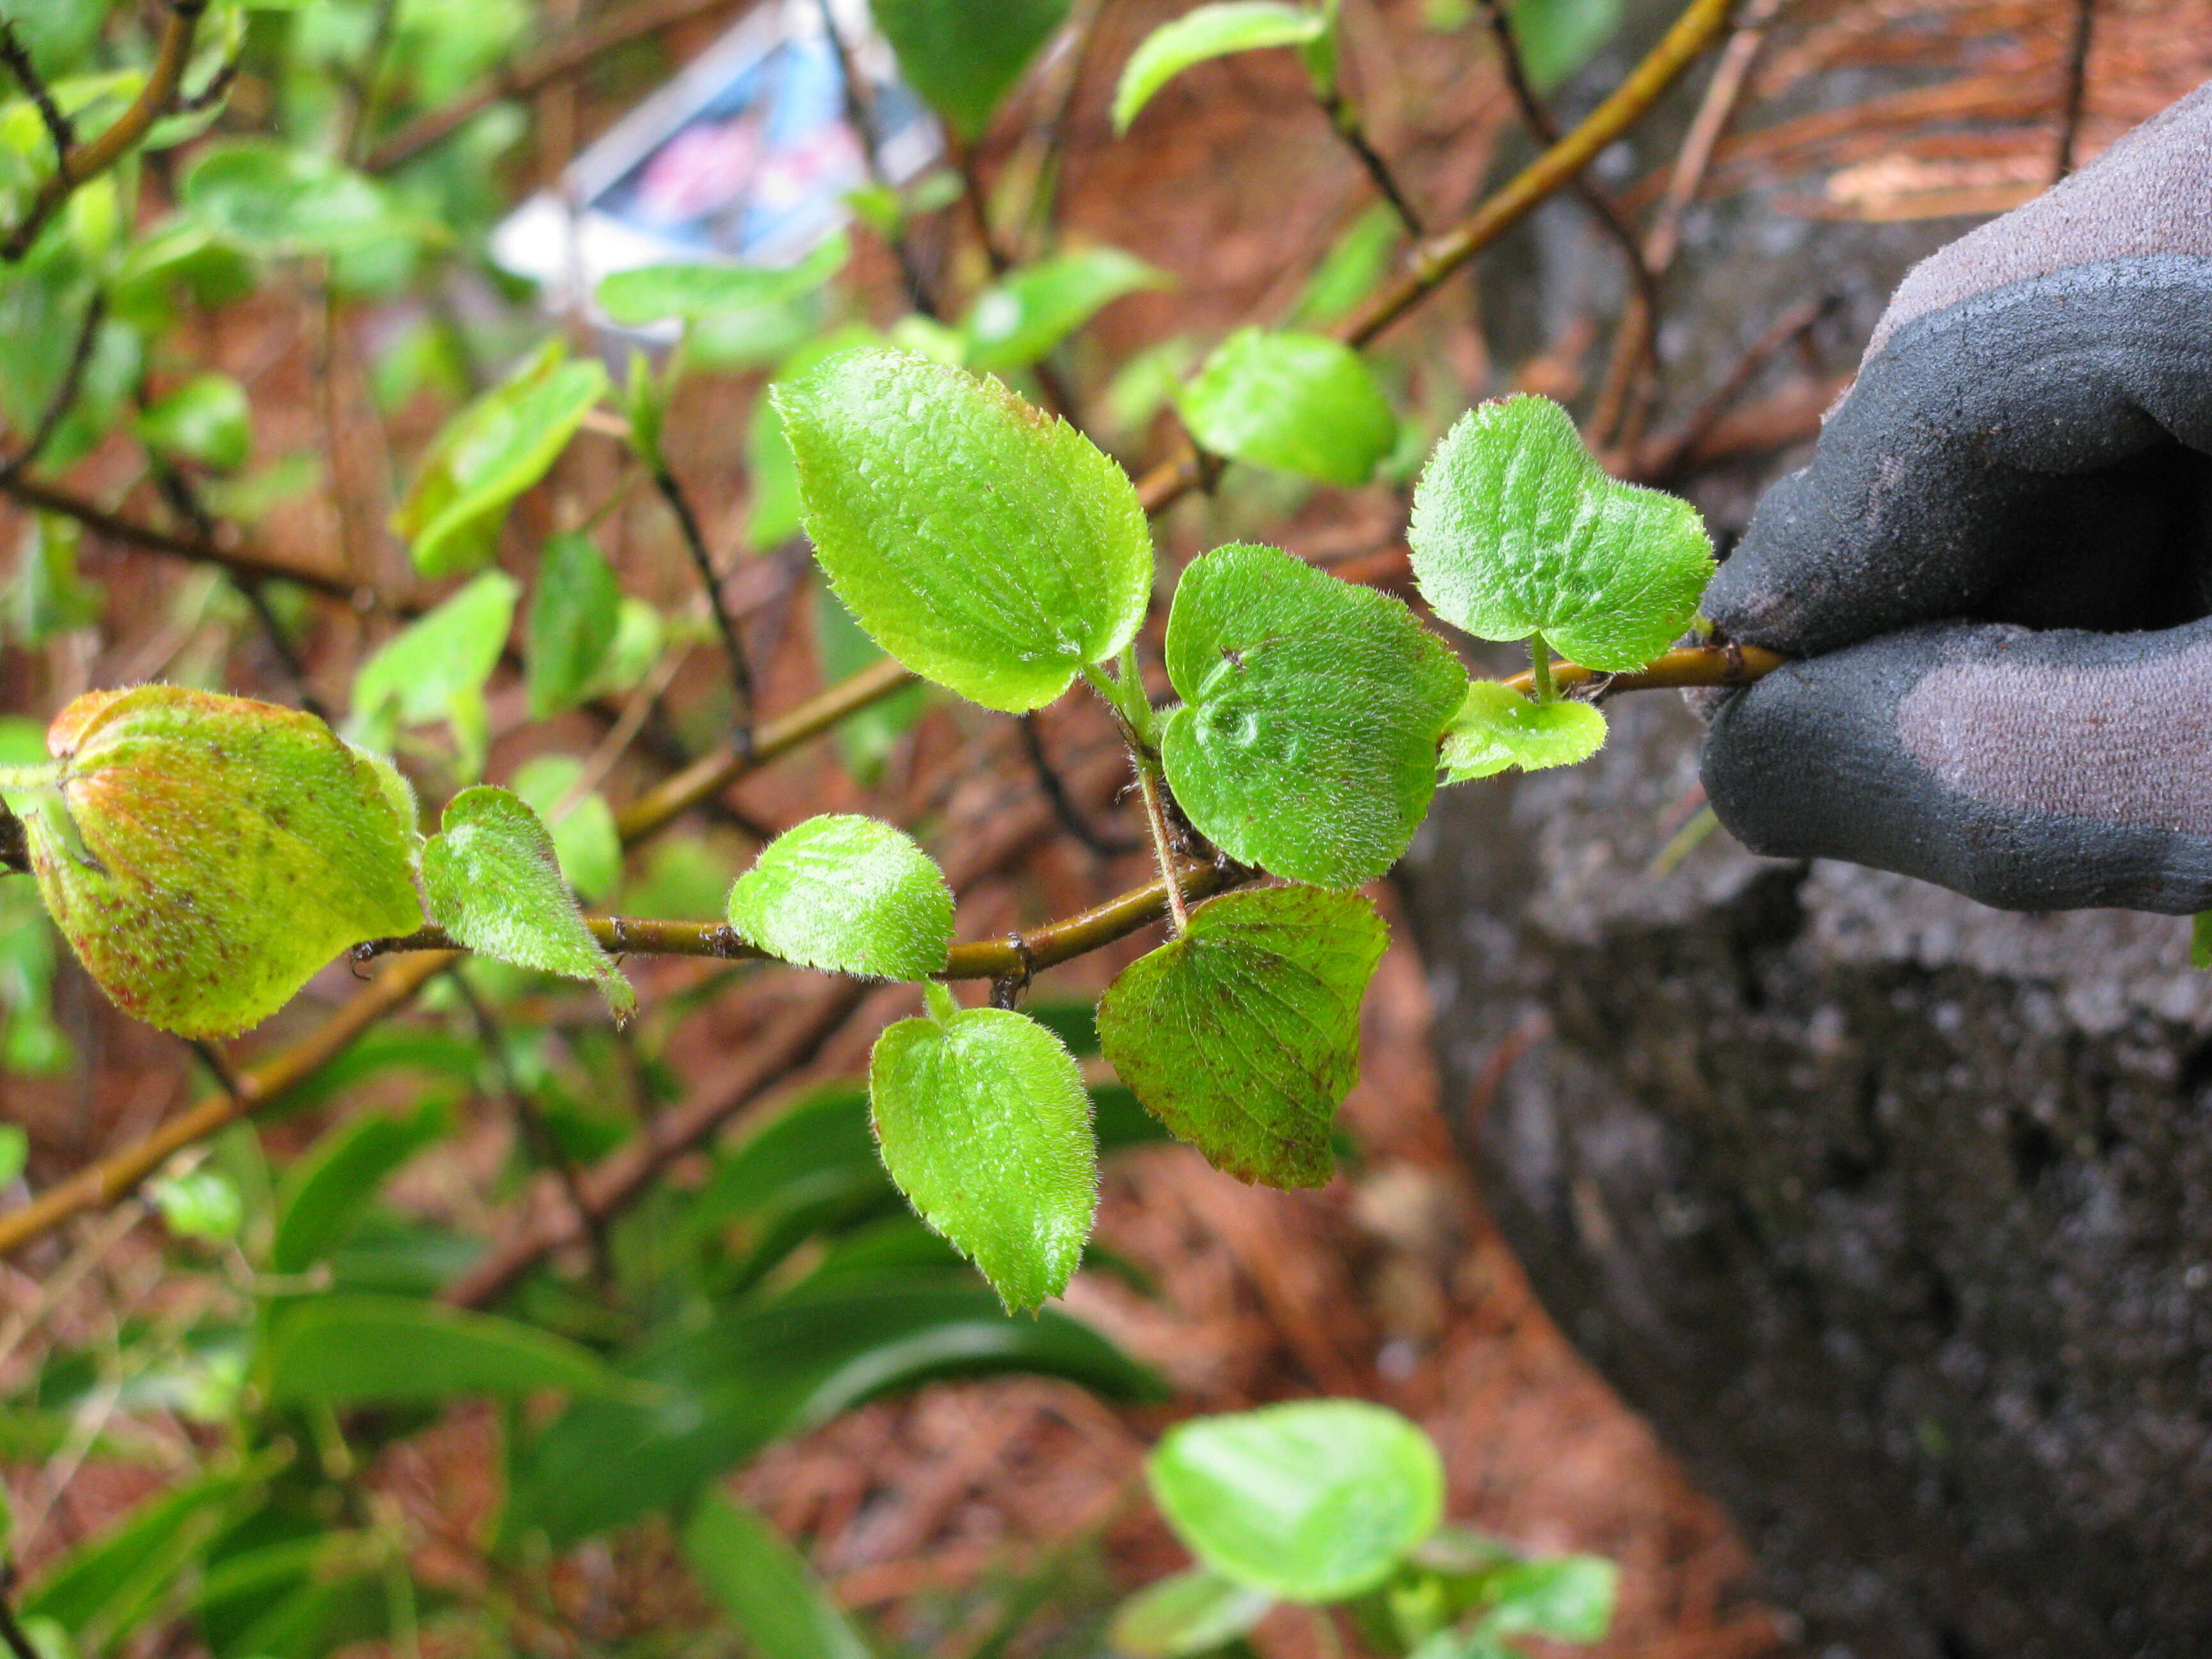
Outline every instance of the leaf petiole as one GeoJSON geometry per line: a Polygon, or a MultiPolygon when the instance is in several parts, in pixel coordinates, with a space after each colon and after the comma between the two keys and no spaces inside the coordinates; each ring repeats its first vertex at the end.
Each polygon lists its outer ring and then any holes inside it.
{"type": "Polygon", "coordinates": [[[1533,701],[1540,707],[1555,702],[1557,696],[1552,674],[1552,651],[1541,631],[1530,635],[1533,701]]]}

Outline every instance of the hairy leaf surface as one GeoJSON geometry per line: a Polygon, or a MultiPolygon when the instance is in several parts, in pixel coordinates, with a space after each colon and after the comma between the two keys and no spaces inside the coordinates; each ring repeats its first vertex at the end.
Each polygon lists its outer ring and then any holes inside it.
{"type": "Polygon", "coordinates": [[[1233,857],[1297,880],[1344,888],[1381,875],[1403,854],[1435,790],[1437,739],[1460,704],[1468,680],[1454,657],[1396,599],[1335,579],[1273,547],[1238,544],[1213,550],[1186,569],[1174,600],[1165,641],[1168,674],[1185,704],[1167,723],[1162,756],[1176,799],[1198,830],[1233,857]]]}
{"type": "Polygon", "coordinates": [[[48,748],[61,765],[57,786],[20,798],[34,872],[48,910],[101,989],[132,1016],[189,1036],[227,1036],[266,1018],[339,951],[366,939],[410,932],[422,922],[410,866],[413,826],[398,810],[377,763],[351,749],[313,716],[265,703],[158,684],[85,695],[65,708],[49,730],[48,748]]]}
{"type": "Polygon", "coordinates": [[[1606,739],[1607,722],[1603,713],[1591,703],[1560,700],[1541,706],[1498,681],[1475,680],[1469,684],[1466,696],[1444,738],[1441,754],[1448,782],[1456,783],[1489,776],[1513,767],[1533,770],[1577,763],[1597,751],[1606,739]]]}
{"type": "Polygon", "coordinates": [[[806,530],[838,594],[872,636],[912,670],[992,708],[1024,713],[1057,698],[1080,667],[1113,657],[1136,632],[1149,598],[1152,555],[1146,520],[1127,477],[1077,430],[1027,404],[1000,385],[896,351],[872,349],[843,354],[773,393],[794,455],[806,530]]]}
{"type": "Polygon", "coordinates": [[[1096,1208],[1097,1170],[1089,1100],[1076,1062],[1051,1031],[1018,1012],[990,1007],[958,1011],[942,988],[931,984],[931,1016],[896,1022],[878,1037],[870,1063],[870,1097],[878,1139],[887,1169],[926,1223],[975,1262],[1010,1310],[1030,1310],[1064,1290],[1081,1256],[1096,1208]]]}
{"type": "Polygon", "coordinates": [[[1595,670],[1632,672],[1663,652],[1689,622],[1713,567],[1710,544],[1695,508],[1678,497],[1612,480],[1591,457],[1566,411],[1547,398],[1523,394],[1479,405],[1461,418],[1434,452],[1417,488],[1409,542],[1419,589],[1439,616],[1478,637],[1509,642],[1540,631],[1566,656],[1595,670]]]}
{"type": "Polygon", "coordinates": [[[508,789],[477,785],[457,794],[445,809],[441,832],[425,843],[422,860],[423,883],[434,915],[456,941],[483,955],[521,967],[595,983],[620,1016],[635,1009],[635,993],[586,926],[563,879],[551,835],[526,803],[508,789]]]}
{"type": "Polygon", "coordinates": [[[777,837],[733,887],[728,898],[728,920],[743,938],[789,963],[820,969],[899,980],[919,980],[944,969],[953,931],[955,900],[939,868],[912,839],[893,827],[866,817],[839,814],[812,817],[777,837]]]}
{"type": "Polygon", "coordinates": [[[1441,1460],[1427,1435],[1396,1413],[1364,1401],[1303,1401],[1188,1421],[1168,1432],[1146,1462],[1152,1494],[1183,1542],[1209,1567],[1236,1582],[1300,1602],[1318,1605],[1361,1594],[1387,1579],[1402,1555],[1435,1529],[1442,1516],[1444,1477],[1441,1460]]]}
{"type": "Polygon", "coordinates": [[[1334,1171],[1331,1133],[1336,1108],[1358,1077],[1358,1006],[1388,940],[1385,927],[1370,902],[1358,896],[1295,887],[1220,895],[1192,911],[1188,932],[1133,963],[1109,986],[1099,1008],[1098,1024],[1103,1054],[1141,1102],[1177,1136],[1196,1146],[1214,1166],[1241,1179],[1281,1187],[1321,1186],[1334,1171]]]}

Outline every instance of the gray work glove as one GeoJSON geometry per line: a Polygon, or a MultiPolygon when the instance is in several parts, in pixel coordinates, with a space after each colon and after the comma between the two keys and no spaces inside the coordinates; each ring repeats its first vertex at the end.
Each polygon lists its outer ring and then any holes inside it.
{"type": "Polygon", "coordinates": [[[1802,658],[1719,706],[1705,741],[1703,777],[1721,822],[1754,851],[1838,858],[1923,878],[2002,908],[2049,909],[2106,905],[2183,914],[2212,908],[2212,84],[2130,134],[2092,167],[1941,251],[1908,274],[1876,330],[1851,391],[1827,420],[1810,465],[1775,484],[1710,591],[1705,610],[1728,637],[1802,658]]]}

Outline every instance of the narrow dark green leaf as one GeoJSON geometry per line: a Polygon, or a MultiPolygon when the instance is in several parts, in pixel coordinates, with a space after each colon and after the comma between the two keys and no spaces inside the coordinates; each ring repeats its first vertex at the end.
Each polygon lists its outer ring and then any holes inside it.
{"type": "Polygon", "coordinates": [[[1396,442],[1397,422],[1372,370],[1356,351],[1326,335],[1246,328],[1231,336],[1212,354],[1178,400],[1181,411],[1198,444],[1212,453],[1346,487],[1364,484],[1396,442]]]}
{"type": "Polygon", "coordinates": [[[1414,573],[1422,592],[1440,617],[1478,637],[1507,642],[1540,632],[1570,659],[1603,672],[1633,672],[1664,651],[1687,624],[1713,568],[1710,544],[1694,507],[1675,496],[1612,480],[1589,455],[1567,412],[1548,399],[1524,394],[1480,405],[1461,418],[1434,452],[1417,488],[1410,537],[1414,573]]]}
{"type": "Polygon", "coordinates": [[[1111,659],[1133,635],[1149,599],[1152,554],[1146,517],[1126,474],[1078,431],[1026,404],[1000,386],[893,350],[848,352],[773,392],[794,454],[807,531],[838,593],[872,637],[913,670],[988,707],[1022,713],[1055,699],[1083,665],[1111,659]]]}
{"type": "Polygon", "coordinates": [[[1068,0],[870,0],[876,21],[896,51],[902,77],[969,142],[981,137],[1002,100],[1039,49],[1067,17],[1068,0]]]}
{"type": "Polygon", "coordinates": [[[1175,798],[1200,831],[1233,857],[1295,879],[1346,888],[1381,875],[1405,852],[1436,788],[1437,740],[1464,697],[1467,678],[1455,658],[1396,599],[1338,580],[1271,547],[1238,544],[1208,554],[1186,569],[1174,600],[1165,641],[1169,678],[1187,705],[1170,718],[1161,746],[1175,798]]]}
{"type": "Polygon", "coordinates": [[[1126,63],[1113,100],[1112,118],[1115,133],[1125,132],[1139,112],[1166,82],[1200,62],[1224,55],[1279,46],[1304,46],[1321,38],[1329,27],[1328,18],[1318,9],[1266,0],[1220,0],[1219,3],[1202,4],[1153,30],[1126,63]]]}
{"type": "Polygon", "coordinates": [[[635,1006],[635,992],[588,929],[562,878],[553,839],[529,805],[511,791],[477,785],[454,797],[445,811],[441,832],[425,842],[421,861],[423,886],[435,919],[460,945],[513,965],[596,983],[619,1017],[635,1006]]]}
{"type": "Polygon", "coordinates": [[[870,1659],[870,1647],[828,1593],[803,1556],[763,1517],[715,1492],[701,1499],[683,1532],[684,1555],[711,1601],[731,1619],[758,1659],[870,1659]]]}
{"type": "Polygon", "coordinates": [[[270,1269],[276,1273],[302,1273],[340,1243],[370,1204],[382,1182],[422,1149],[442,1137],[450,1128],[451,1116],[438,1103],[429,1100],[405,1118],[372,1111],[331,1130],[288,1171],[279,1191],[276,1224],[270,1251],[270,1269]]]}
{"type": "Polygon", "coordinates": [[[1081,1258],[1096,1208],[1097,1170],[1089,1102],[1077,1063],[1051,1031],[1018,1013],[990,1007],[958,1011],[943,988],[931,984],[931,1017],[893,1024],[877,1040],[868,1079],[874,1121],[886,1167],[925,1221],[975,1261],[1011,1310],[1029,1310],[1062,1291],[1081,1258]]]}
{"type": "Polygon", "coordinates": [[[526,649],[530,718],[544,720],[580,704],[588,696],[617,635],[622,598],[620,585],[611,565],[590,538],[564,532],[548,538],[541,555],[538,581],[526,623],[526,649]]]}
{"type": "Polygon", "coordinates": [[[621,1393],[631,1388],[586,1350],[550,1333],[500,1318],[406,1297],[332,1294],[303,1300],[286,1308],[276,1321],[267,1349],[266,1392],[272,1404],[311,1403],[331,1406],[433,1402],[475,1395],[511,1395],[544,1390],[583,1395],[621,1393]]]}
{"type": "Polygon", "coordinates": [[[1145,1106],[1218,1168],[1243,1180],[1284,1187],[1320,1186],[1334,1170],[1331,1133],[1336,1108],[1358,1075],[1358,1006],[1388,940],[1383,923],[1365,898],[1309,888],[1285,888],[1218,896],[1192,912],[1188,933],[1133,963],[1110,985],[1099,1007],[1099,1029],[1104,1054],[1145,1106]]]}
{"type": "Polygon", "coordinates": [[[51,1620],[74,1635],[98,1622],[118,1634],[152,1596],[168,1586],[190,1554],[204,1543],[246,1484],[239,1474],[226,1472],[186,1479],[106,1526],[46,1571],[18,1605],[25,1620],[51,1620]]]}
{"type": "Polygon", "coordinates": [[[953,932],[954,898],[941,871],[911,838],[888,824],[858,815],[834,814],[811,818],[777,837],[733,887],[728,900],[728,919],[741,937],[789,963],[815,969],[890,979],[918,980],[944,970],[953,932]]]}
{"type": "Polygon", "coordinates": [[[1180,1538],[1206,1565],[1237,1583],[1315,1606],[1346,1599],[1376,1587],[1390,1576],[1403,1555],[1434,1530],[1442,1516],[1444,1478],[1441,1460],[1426,1434],[1398,1413],[1364,1401],[1309,1401],[1186,1422],[1168,1432],[1146,1462],[1151,1492],[1180,1538]]]}

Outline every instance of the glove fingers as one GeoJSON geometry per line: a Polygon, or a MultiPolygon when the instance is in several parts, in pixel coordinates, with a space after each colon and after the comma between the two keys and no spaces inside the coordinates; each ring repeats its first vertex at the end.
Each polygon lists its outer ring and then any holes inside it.
{"type": "MultiPolygon", "coordinates": [[[[2177,455],[2212,453],[2212,258],[2164,254],[2072,270],[1975,296],[1906,325],[1870,361],[1823,431],[1812,465],[1770,489],[1743,541],[1709,590],[1704,611],[1733,637],[1800,656],[1826,652],[1895,629],[1943,618],[1987,616],[2008,590],[2034,589],[2045,566],[2069,560],[2092,580],[2124,590],[2144,584],[2145,574],[2203,558],[2203,516],[2166,499],[2171,472],[2184,492],[2197,488],[2177,455]],[[2100,499],[2130,499],[2155,526],[2112,517],[2100,499]],[[2150,493],[2127,475],[2131,467],[2154,474],[2150,493]]],[[[2127,620],[2134,628],[2172,619],[2154,613],[2127,620]]]]}
{"type": "Polygon", "coordinates": [[[1710,726],[1702,761],[1705,787],[1722,823],[1753,850],[1782,856],[1840,858],[1927,879],[1999,908],[2032,910],[2111,906],[2184,914],[2212,907],[2212,620],[2158,633],[2115,635],[1955,623],[1917,628],[1784,668],[1727,702],[1710,726]]]}

